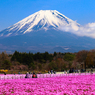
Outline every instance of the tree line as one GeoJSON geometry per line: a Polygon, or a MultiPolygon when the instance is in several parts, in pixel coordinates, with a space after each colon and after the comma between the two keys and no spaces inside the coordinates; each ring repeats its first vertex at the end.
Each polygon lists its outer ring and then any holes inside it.
{"type": "Polygon", "coordinates": [[[55,52],[51,54],[47,53],[49,52],[42,53],[38,52],[34,54],[30,52],[28,53],[25,52],[23,53],[16,51],[11,55],[10,55],[5,52],[0,53],[0,69],[16,70],[41,70],[39,71],[44,70],[49,70],[54,69],[52,70],[60,71],[67,70],[71,68],[78,69],[84,69],[88,68],[95,67],[95,50],[89,50],[91,51],[83,50],[75,53],[71,53],[67,52],[68,53],[55,52]]]}

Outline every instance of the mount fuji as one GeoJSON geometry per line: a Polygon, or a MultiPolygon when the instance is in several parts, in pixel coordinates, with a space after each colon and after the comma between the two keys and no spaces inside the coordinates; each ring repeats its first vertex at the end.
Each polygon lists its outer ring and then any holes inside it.
{"type": "Polygon", "coordinates": [[[73,30],[77,30],[79,28],[79,24],[72,20],[68,18],[62,14],[55,10],[41,10],[29,16],[13,25],[0,32],[0,36],[7,36],[5,37],[10,36],[24,34],[35,31],[44,30],[46,31],[51,29],[58,30],[62,30],[62,27],[68,27],[70,26],[73,30]]]}
{"type": "Polygon", "coordinates": [[[34,53],[35,52],[46,52],[44,51],[52,52],[56,51],[57,52],[76,52],[80,50],[87,49],[87,50],[92,49],[95,47],[95,45],[91,45],[95,43],[95,39],[94,39],[87,37],[82,36],[78,36],[77,33],[71,31],[76,31],[82,26],[76,22],[70,19],[64,15],[55,10],[41,10],[37,12],[27,17],[13,25],[1,31],[0,32],[0,51],[4,51],[5,50],[8,52],[13,52],[16,50],[22,52],[29,52],[29,51],[34,53]]]}

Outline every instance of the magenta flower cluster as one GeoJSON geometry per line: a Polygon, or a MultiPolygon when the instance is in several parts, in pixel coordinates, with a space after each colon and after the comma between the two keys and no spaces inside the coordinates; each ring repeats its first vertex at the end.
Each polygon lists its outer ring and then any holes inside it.
{"type": "Polygon", "coordinates": [[[0,80],[0,95],[95,95],[95,74],[91,74],[89,75],[74,75],[62,76],[47,78],[35,78],[19,79],[12,79],[0,80]]]}

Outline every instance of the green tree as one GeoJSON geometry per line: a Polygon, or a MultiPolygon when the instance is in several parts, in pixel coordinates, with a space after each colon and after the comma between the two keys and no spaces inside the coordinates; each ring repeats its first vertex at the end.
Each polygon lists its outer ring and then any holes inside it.
{"type": "Polygon", "coordinates": [[[4,63],[4,69],[10,69],[12,65],[8,60],[5,60],[4,63]]]}
{"type": "Polygon", "coordinates": [[[64,60],[67,61],[73,61],[75,57],[75,54],[70,53],[66,53],[64,56],[64,60]]]}
{"type": "Polygon", "coordinates": [[[53,62],[50,62],[48,66],[50,68],[48,69],[58,70],[58,68],[56,63],[52,61],[53,62]]]}
{"type": "Polygon", "coordinates": [[[58,55],[56,54],[58,53],[54,52],[54,56],[58,55]]]}

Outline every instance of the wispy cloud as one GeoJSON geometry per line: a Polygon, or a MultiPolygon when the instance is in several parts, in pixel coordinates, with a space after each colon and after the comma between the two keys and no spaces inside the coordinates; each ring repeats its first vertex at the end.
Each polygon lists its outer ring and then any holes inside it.
{"type": "Polygon", "coordinates": [[[95,23],[89,23],[83,26],[77,26],[76,24],[72,24],[67,26],[61,27],[60,29],[66,32],[70,32],[75,34],[79,36],[85,36],[90,37],[95,39],[95,23]]]}

